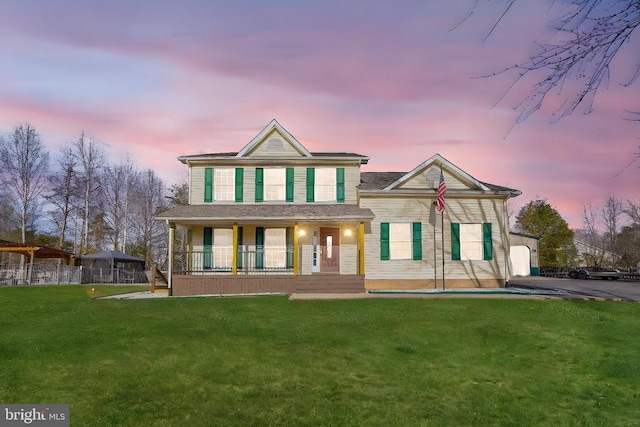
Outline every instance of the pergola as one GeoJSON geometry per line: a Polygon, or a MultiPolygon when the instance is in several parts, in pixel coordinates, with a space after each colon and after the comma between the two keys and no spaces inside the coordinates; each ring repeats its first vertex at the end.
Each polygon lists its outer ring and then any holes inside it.
{"type": "Polygon", "coordinates": [[[9,252],[27,256],[31,265],[34,261],[34,259],[64,259],[67,265],[72,265],[74,256],[72,253],[59,249],[27,243],[18,243],[0,239],[0,252],[9,252]]]}

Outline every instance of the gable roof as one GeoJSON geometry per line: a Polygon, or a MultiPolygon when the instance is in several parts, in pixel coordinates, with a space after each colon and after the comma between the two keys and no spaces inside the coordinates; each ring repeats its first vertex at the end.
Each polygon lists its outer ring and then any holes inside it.
{"type": "Polygon", "coordinates": [[[243,157],[250,153],[260,145],[265,142],[266,137],[274,131],[276,131],[301,155],[305,157],[311,157],[312,155],[302,144],[281,125],[277,121],[276,119],[272,119],[271,122],[242,149],[236,154],[236,157],[243,157]]]}
{"type": "MultiPolygon", "coordinates": [[[[446,171],[448,175],[453,176],[466,184],[470,190],[488,192],[509,193],[509,197],[514,197],[521,194],[519,190],[488,183],[478,180],[443,157],[438,153],[408,172],[361,172],[361,184],[360,189],[364,192],[392,192],[395,190],[411,190],[403,186],[418,177],[423,173],[431,168],[436,167],[446,171]]],[[[435,191],[433,187],[423,188],[431,191],[435,191]]],[[[448,183],[448,191],[452,191],[451,185],[448,183]]]]}
{"type": "Polygon", "coordinates": [[[406,174],[384,188],[386,190],[390,190],[398,187],[420,174],[430,166],[434,165],[446,170],[468,182],[472,183],[475,186],[482,190],[489,190],[489,188],[480,181],[476,179],[452,163],[447,160],[439,154],[436,154],[406,174]]]}
{"type": "MultiPolygon", "coordinates": [[[[252,140],[239,151],[235,152],[223,152],[203,154],[187,155],[179,156],[178,160],[184,164],[188,164],[193,161],[200,162],[205,162],[217,159],[227,162],[230,160],[246,158],[257,151],[264,144],[269,144],[269,141],[277,134],[289,148],[289,154],[283,154],[289,160],[298,156],[300,159],[317,160],[341,160],[358,161],[362,164],[367,164],[369,157],[364,155],[350,152],[310,152],[290,133],[274,119],[252,139],[252,140]],[[297,153],[297,156],[290,156],[293,152],[297,153]]],[[[259,160],[272,157],[271,155],[265,156],[263,152],[254,157],[259,160]]]]}

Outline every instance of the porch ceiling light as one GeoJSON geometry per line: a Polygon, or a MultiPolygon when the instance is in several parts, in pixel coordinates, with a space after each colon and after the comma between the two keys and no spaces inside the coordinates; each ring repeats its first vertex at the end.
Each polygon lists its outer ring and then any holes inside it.
{"type": "Polygon", "coordinates": [[[302,237],[306,235],[306,231],[304,229],[300,229],[298,233],[300,237],[302,237]]]}
{"type": "Polygon", "coordinates": [[[350,229],[346,229],[344,233],[346,235],[344,236],[350,237],[352,234],[352,230],[350,229]]]}

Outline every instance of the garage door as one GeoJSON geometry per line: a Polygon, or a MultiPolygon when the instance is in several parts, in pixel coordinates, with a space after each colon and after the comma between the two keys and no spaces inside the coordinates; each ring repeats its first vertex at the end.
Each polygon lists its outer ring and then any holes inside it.
{"type": "Polygon", "coordinates": [[[510,257],[512,268],[512,275],[517,276],[530,276],[531,272],[530,255],[530,249],[526,246],[511,246],[510,257]]]}

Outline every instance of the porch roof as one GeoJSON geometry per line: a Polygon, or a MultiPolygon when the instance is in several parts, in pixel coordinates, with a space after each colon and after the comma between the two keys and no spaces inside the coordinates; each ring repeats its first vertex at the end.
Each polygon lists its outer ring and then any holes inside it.
{"type": "Polygon", "coordinates": [[[349,204],[212,204],[210,205],[183,205],[172,208],[158,215],[157,220],[181,223],[182,222],[225,221],[310,221],[314,222],[325,221],[372,221],[375,216],[370,209],[361,208],[357,205],[349,204]]]}

